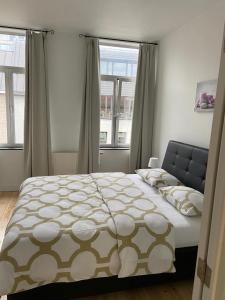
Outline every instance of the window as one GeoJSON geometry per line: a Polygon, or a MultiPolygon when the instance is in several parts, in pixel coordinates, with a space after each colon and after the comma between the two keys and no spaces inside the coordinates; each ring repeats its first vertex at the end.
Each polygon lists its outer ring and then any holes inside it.
{"type": "Polygon", "coordinates": [[[100,60],[101,82],[100,122],[100,146],[105,147],[129,147],[130,143],[132,122],[133,107],[137,67],[138,55],[139,50],[136,48],[131,48],[105,45],[101,44],[100,47],[100,60]]]}
{"type": "Polygon", "coordinates": [[[20,147],[23,145],[24,119],[24,107],[25,85],[25,35],[4,34],[0,34],[0,147],[20,147]]]}
{"type": "Polygon", "coordinates": [[[106,132],[101,131],[100,134],[100,144],[106,144],[107,142],[107,132],[105,131],[106,132]]]}

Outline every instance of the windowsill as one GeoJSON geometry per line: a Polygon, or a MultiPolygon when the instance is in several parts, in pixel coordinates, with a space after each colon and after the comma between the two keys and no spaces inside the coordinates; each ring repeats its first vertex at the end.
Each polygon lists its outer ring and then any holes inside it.
{"type": "Polygon", "coordinates": [[[0,147],[0,150],[23,150],[23,148],[19,147],[0,147]]]}
{"type": "Polygon", "coordinates": [[[130,148],[128,147],[100,147],[100,150],[130,150],[130,148]]]}

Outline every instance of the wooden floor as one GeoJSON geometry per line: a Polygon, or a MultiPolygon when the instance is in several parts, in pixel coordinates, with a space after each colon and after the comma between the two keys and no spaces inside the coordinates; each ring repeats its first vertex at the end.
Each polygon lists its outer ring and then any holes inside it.
{"type": "Polygon", "coordinates": [[[176,282],[167,284],[158,284],[147,288],[143,288],[132,290],[120,292],[106,294],[97,296],[84,298],[80,298],[80,300],[191,300],[192,296],[192,281],[180,281],[176,282]]]}
{"type": "Polygon", "coordinates": [[[18,194],[17,192],[0,192],[0,247],[1,249],[2,242],[4,235],[6,227],[12,212],[16,203],[17,198],[18,194]]]}
{"type": "MultiPolygon", "coordinates": [[[[143,288],[132,290],[120,292],[106,294],[92,297],[82,298],[79,300],[191,300],[192,292],[192,287],[193,283],[192,280],[182,281],[165,284],[158,284],[147,288],[143,288]]],[[[14,192],[0,192],[0,248],[3,239],[6,226],[9,219],[15,206],[18,193],[14,192]]],[[[8,297],[2,297],[1,300],[6,300],[8,297]]]]}

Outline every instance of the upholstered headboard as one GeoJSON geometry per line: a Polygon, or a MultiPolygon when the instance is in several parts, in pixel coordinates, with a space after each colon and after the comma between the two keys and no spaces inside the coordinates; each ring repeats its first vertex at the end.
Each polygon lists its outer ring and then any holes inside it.
{"type": "Polygon", "coordinates": [[[162,168],[180,180],[183,184],[187,186],[195,189],[203,193],[204,189],[206,173],[208,156],[208,149],[203,148],[183,143],[175,141],[170,141],[168,144],[163,163],[162,168]]]}

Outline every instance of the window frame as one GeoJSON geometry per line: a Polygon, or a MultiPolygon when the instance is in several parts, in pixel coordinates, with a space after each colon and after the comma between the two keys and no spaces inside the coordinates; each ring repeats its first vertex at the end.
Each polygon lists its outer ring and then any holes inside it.
{"type": "Polygon", "coordinates": [[[136,77],[121,76],[115,75],[101,75],[100,77],[101,81],[109,81],[113,82],[114,86],[113,87],[113,97],[112,118],[112,123],[111,140],[111,144],[100,144],[100,149],[128,149],[130,148],[130,144],[119,144],[118,141],[118,129],[120,112],[119,105],[121,100],[122,84],[124,82],[134,82],[136,81],[136,77]]]}
{"type": "Polygon", "coordinates": [[[16,149],[18,148],[23,149],[24,144],[16,143],[15,142],[15,123],[14,104],[14,100],[13,79],[13,74],[25,74],[25,67],[4,66],[0,66],[0,72],[5,74],[5,91],[6,103],[7,125],[7,138],[8,142],[5,144],[0,144],[0,148],[3,149],[16,149]]]}

